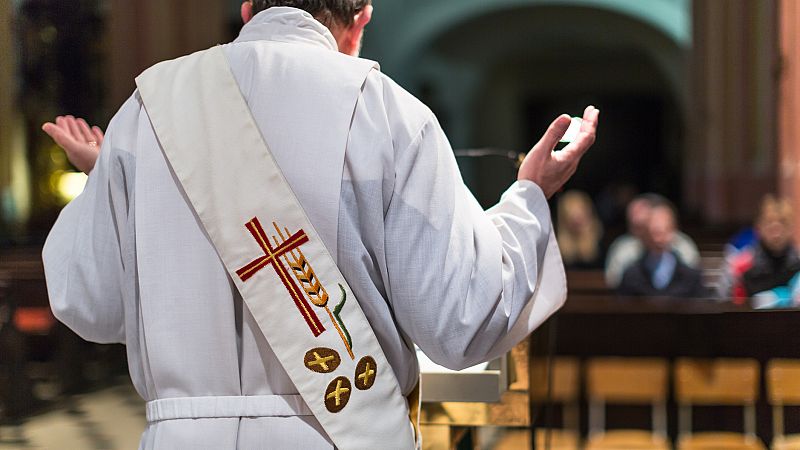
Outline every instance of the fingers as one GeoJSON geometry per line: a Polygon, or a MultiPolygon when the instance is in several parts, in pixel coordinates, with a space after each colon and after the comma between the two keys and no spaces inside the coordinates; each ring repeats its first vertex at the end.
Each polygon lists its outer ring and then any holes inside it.
{"type": "Polygon", "coordinates": [[[567,130],[571,122],[571,118],[567,114],[563,114],[552,122],[543,136],[534,148],[537,149],[541,148],[546,151],[551,152],[556,146],[567,130]]]}
{"type": "Polygon", "coordinates": [[[594,144],[596,137],[596,132],[599,121],[599,117],[600,111],[592,106],[588,106],[584,116],[586,118],[583,123],[579,135],[579,139],[583,140],[582,145],[583,152],[587,151],[589,147],[594,144]]]}
{"type": "Polygon", "coordinates": [[[54,123],[50,122],[47,122],[42,125],[42,130],[52,138],[55,140],[54,134],[57,133],[58,128],[54,123]]]}
{"type": "Polygon", "coordinates": [[[595,134],[598,123],[599,117],[599,110],[593,106],[588,106],[584,112],[582,124],[580,132],[584,132],[588,133],[595,134]]]}
{"type": "Polygon", "coordinates": [[[83,141],[83,134],[77,121],[73,116],[69,115],[65,117],[65,119],[73,139],[83,141]]]}
{"type": "Polygon", "coordinates": [[[98,146],[102,143],[104,136],[103,130],[96,126],[90,127],[86,120],[69,115],[65,116],[59,116],[52,122],[48,122],[42,126],[42,129],[55,140],[57,134],[61,140],[68,138],[79,143],[85,143],[96,142],[98,146]]]}
{"type": "Polygon", "coordinates": [[[62,138],[68,137],[73,140],[82,139],[80,134],[74,134],[72,128],[70,124],[70,116],[58,116],[55,121],[55,125],[60,131],[62,138]]]}
{"type": "Polygon", "coordinates": [[[43,125],[42,129],[61,147],[66,149],[71,147],[74,141],[64,127],[61,127],[55,124],[47,122],[43,125]]]}
{"type": "Polygon", "coordinates": [[[104,137],[104,133],[103,132],[99,127],[93,125],[92,129],[91,129],[95,139],[98,143],[99,146],[102,142],[104,137]]]}
{"type": "Polygon", "coordinates": [[[78,118],[76,120],[79,130],[80,128],[81,135],[87,143],[90,142],[97,142],[94,135],[87,122],[83,118],[78,118]]]}
{"type": "Polygon", "coordinates": [[[596,136],[596,131],[599,120],[599,110],[590,105],[585,109],[583,122],[579,133],[576,139],[559,152],[564,159],[573,159],[577,162],[588,150],[594,144],[596,136]]]}
{"type": "Polygon", "coordinates": [[[55,125],[60,129],[66,133],[70,133],[69,127],[65,116],[57,116],[55,120],[55,125]]]}

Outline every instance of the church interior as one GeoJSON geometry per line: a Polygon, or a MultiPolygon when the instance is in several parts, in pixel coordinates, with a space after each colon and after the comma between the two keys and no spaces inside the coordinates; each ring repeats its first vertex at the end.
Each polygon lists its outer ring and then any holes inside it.
{"type": "MultiPolygon", "coordinates": [[[[513,351],[485,365],[454,373],[422,358],[421,428],[424,449],[686,449],[800,449],[800,312],[800,138],[800,3],[795,0],[372,0],[376,12],[366,30],[361,56],[379,62],[381,70],[432,109],[451,142],[464,182],[484,208],[492,207],[515,178],[519,160],[559,113],[579,116],[587,104],[603,111],[597,140],[568,184],[549,201],[566,269],[568,292],[566,305],[513,351]],[[669,233],[669,258],[654,259],[658,231],[669,233]],[[695,285],[676,287],[679,270],[695,285]],[[610,270],[618,255],[625,266],[610,270]]],[[[88,344],[54,318],[49,308],[41,257],[42,245],[61,208],[80,193],[87,179],[40,128],[57,115],[72,114],[104,128],[134,87],[134,77],[152,64],[233,40],[241,27],[238,0],[1,0],[0,5],[0,449],[53,448],[121,449],[136,447],[145,422],[143,403],[129,383],[124,346],[88,344]]]]}

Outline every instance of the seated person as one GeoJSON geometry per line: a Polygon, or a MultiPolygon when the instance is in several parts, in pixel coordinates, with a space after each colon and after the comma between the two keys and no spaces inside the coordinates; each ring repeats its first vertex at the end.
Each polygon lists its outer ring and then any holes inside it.
{"type": "MultiPolygon", "coordinates": [[[[645,250],[643,241],[652,208],[658,205],[671,204],[668,200],[657,194],[642,194],[629,203],[626,212],[628,227],[628,233],[617,238],[609,248],[606,260],[605,271],[606,286],[613,289],[618,287],[624,273],[628,267],[641,258],[645,250]]],[[[680,231],[676,231],[670,245],[671,249],[683,263],[693,268],[699,267],[700,257],[697,247],[691,238],[680,231]]]]}
{"type": "Polygon", "coordinates": [[[752,226],[743,229],[736,233],[724,246],[724,253],[726,257],[734,256],[740,252],[749,250],[756,244],[757,240],[755,230],[752,226]]]}
{"type": "Polygon", "coordinates": [[[566,269],[598,269],[602,267],[602,257],[600,247],[603,229],[595,211],[592,201],[586,193],[572,189],[559,196],[557,210],[558,223],[556,235],[566,269]]]}
{"type": "Polygon", "coordinates": [[[681,260],[672,246],[675,236],[677,223],[675,211],[668,203],[663,203],[652,206],[647,224],[644,240],[645,250],[642,256],[625,271],[617,291],[620,295],[629,296],[705,297],[707,293],[702,283],[701,271],[690,267],[681,260]]]}
{"type": "Polygon", "coordinates": [[[750,249],[738,253],[731,262],[730,269],[733,280],[733,285],[730,293],[736,303],[743,303],[746,298],[769,291],[773,298],[770,306],[777,307],[792,306],[791,280],[800,270],[800,258],[792,240],[793,224],[793,212],[788,202],[768,195],[763,200],[755,227],[757,241],[750,249]]]}

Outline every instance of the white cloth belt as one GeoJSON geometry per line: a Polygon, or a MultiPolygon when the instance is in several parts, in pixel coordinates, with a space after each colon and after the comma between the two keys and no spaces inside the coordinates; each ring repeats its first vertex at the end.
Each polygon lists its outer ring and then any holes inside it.
{"type": "Polygon", "coordinates": [[[149,423],[160,421],[182,419],[216,418],[257,417],[292,416],[313,415],[299,394],[289,395],[224,396],[185,397],[157,399],[146,403],[146,418],[149,423]]]}

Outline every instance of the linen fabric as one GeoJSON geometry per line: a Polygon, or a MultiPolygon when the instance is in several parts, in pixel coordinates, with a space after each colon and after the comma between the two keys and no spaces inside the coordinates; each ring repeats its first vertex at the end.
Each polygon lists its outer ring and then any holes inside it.
{"type": "MultiPolygon", "coordinates": [[[[232,75],[222,49],[217,47],[156,65],[136,79],[146,111],[171,168],[193,210],[228,271],[247,308],[281,364],[330,438],[340,448],[376,448],[383,445],[388,435],[399,448],[415,447],[414,431],[409,419],[409,408],[375,335],[351,290],[287,182],[260,133],[232,75]],[[277,249],[294,241],[301,244],[281,257],[277,249]],[[323,351],[334,363],[319,363],[323,351]],[[359,377],[370,382],[357,389],[359,377]],[[307,354],[318,363],[308,366],[307,354]]],[[[343,165],[347,126],[366,75],[375,68],[375,64],[329,52],[321,64],[338,72],[336,95],[315,100],[315,114],[332,124],[319,130],[317,138],[322,142],[315,162],[332,169],[343,165]]],[[[252,416],[245,410],[239,415],[252,416]]]]}

